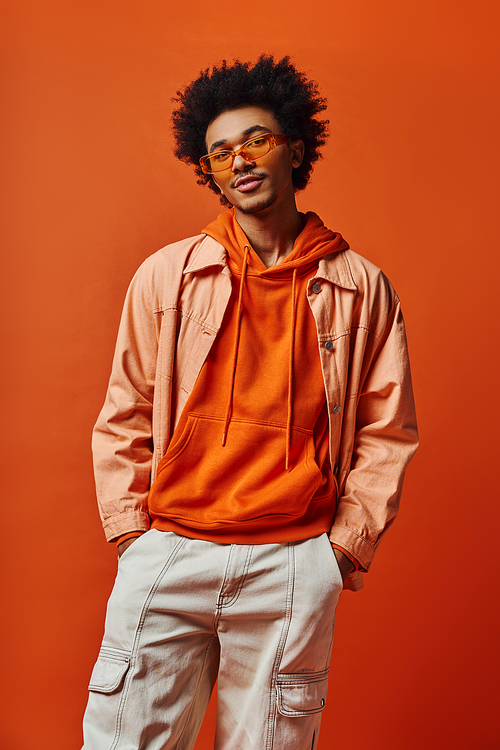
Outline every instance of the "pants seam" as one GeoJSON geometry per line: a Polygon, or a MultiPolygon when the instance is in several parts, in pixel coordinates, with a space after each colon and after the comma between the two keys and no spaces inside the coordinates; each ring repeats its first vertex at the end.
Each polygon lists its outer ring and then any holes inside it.
{"type": "MultiPolygon", "coordinates": [[[[239,580],[238,585],[231,598],[226,602],[220,604],[221,609],[226,608],[234,604],[237,600],[241,592],[248,573],[251,561],[253,549],[253,545],[248,545],[248,547],[242,574],[239,580]]],[[[221,598],[223,601],[223,594],[221,598]]]]}
{"type": "Polygon", "coordinates": [[[273,667],[269,698],[269,707],[268,726],[266,744],[266,750],[272,750],[274,738],[277,704],[277,697],[276,690],[277,676],[282,658],[290,624],[293,604],[294,575],[295,559],[295,551],[293,543],[288,543],[288,568],[287,591],[284,621],[277,649],[273,667]]]}
{"type": "Polygon", "coordinates": [[[216,610],[215,610],[213,626],[215,634],[217,633],[218,625],[221,616],[223,605],[223,600],[224,596],[223,592],[225,583],[228,577],[230,565],[232,549],[232,545],[229,549],[229,553],[227,559],[222,580],[217,598],[216,610]]]}
{"type": "Polygon", "coordinates": [[[180,549],[188,539],[180,538],[171,553],[157,577],[150,590],[144,602],[134,638],[130,654],[130,664],[128,672],[125,678],[121,699],[117,711],[117,715],[115,736],[109,750],[115,750],[120,740],[122,721],[126,701],[129,694],[129,690],[132,679],[133,667],[135,664],[135,656],[137,652],[147,612],[152,599],[158,588],[166,572],[173,562],[180,549]]]}
{"type": "Polygon", "coordinates": [[[174,747],[173,750],[175,750],[181,747],[180,744],[186,730],[189,724],[190,719],[192,714],[198,692],[199,687],[206,665],[208,655],[213,641],[216,637],[214,633],[210,638],[206,648],[202,667],[200,671],[199,678],[197,682],[195,690],[194,690],[189,710],[185,723],[179,736],[179,738],[174,747]]]}

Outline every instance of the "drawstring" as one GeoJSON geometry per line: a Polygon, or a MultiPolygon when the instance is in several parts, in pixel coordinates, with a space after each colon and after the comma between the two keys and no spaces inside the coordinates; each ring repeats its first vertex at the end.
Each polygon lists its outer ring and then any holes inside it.
{"type": "Polygon", "coordinates": [[[235,337],[233,348],[232,365],[232,371],[230,383],[230,387],[225,419],[222,441],[222,446],[225,446],[227,434],[232,412],[232,406],[236,366],[241,324],[242,308],[242,301],[243,287],[245,278],[248,259],[249,247],[245,244],[241,279],[240,283],[237,313],[237,321],[235,337]]]}
{"type": "MultiPolygon", "coordinates": [[[[248,261],[249,247],[245,245],[245,250],[242,267],[242,271],[239,290],[236,327],[232,358],[230,385],[223,432],[222,443],[223,447],[226,443],[227,435],[232,413],[232,406],[237,358],[241,327],[242,307],[242,296],[248,261]]],[[[288,377],[287,419],[286,434],[285,461],[285,471],[289,471],[289,465],[291,441],[292,415],[293,387],[293,373],[294,353],[295,333],[297,312],[296,309],[296,282],[297,268],[294,268],[292,279],[292,319],[288,377]]]]}
{"type": "Polygon", "coordinates": [[[286,439],[285,462],[285,470],[289,472],[289,464],[291,437],[292,411],[292,397],[293,375],[294,346],[296,319],[296,278],[297,268],[295,267],[293,271],[292,284],[292,321],[291,338],[289,362],[288,393],[287,418],[286,439]]]}

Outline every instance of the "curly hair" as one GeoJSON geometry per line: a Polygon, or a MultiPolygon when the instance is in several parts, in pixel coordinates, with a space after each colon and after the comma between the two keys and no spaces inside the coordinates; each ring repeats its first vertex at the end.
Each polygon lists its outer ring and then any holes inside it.
{"type": "Polygon", "coordinates": [[[314,164],[321,156],[320,149],[327,141],[329,120],[316,119],[317,115],[326,109],[326,100],[319,94],[317,84],[298,71],[287,56],[276,63],[272,55],[261,55],[254,65],[236,60],[229,66],[225,60],[218,66],[202,71],[199,77],[172,99],[180,106],[172,113],[173,128],[176,145],[174,153],[181,161],[195,165],[198,185],[207,185],[217,194],[223,204],[228,205],[227,199],[220,194],[210,175],[203,174],[198,160],[206,153],[205,135],[209,124],[223,112],[248,105],[260,105],[269,108],[285,134],[289,135],[292,140],[302,140],[306,149],[301,165],[293,170],[292,177],[295,191],[304,189],[309,181],[314,164]]]}

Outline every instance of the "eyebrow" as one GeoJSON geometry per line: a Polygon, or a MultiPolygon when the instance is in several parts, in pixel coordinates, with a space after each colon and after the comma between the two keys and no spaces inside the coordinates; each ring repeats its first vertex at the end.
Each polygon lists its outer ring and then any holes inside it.
{"type": "MultiPolygon", "coordinates": [[[[250,135],[255,132],[270,132],[269,128],[259,125],[255,125],[246,129],[242,134],[244,136],[250,135]]],[[[223,139],[213,143],[209,149],[209,153],[213,152],[216,149],[227,144],[228,143],[227,139],[223,139]]]]}

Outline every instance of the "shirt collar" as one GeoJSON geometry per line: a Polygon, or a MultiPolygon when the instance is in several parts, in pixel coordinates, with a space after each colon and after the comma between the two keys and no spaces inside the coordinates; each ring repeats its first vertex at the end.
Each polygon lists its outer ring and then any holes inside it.
{"type": "MultiPolygon", "coordinates": [[[[215,239],[206,235],[193,254],[183,272],[184,274],[196,272],[211,266],[220,266],[228,273],[226,252],[223,246],[215,239]]],[[[323,257],[319,260],[317,278],[322,278],[342,288],[355,291],[357,287],[353,278],[343,250],[323,257]]]]}
{"type": "Polygon", "coordinates": [[[183,272],[184,274],[196,272],[211,266],[218,265],[218,266],[227,267],[226,251],[221,244],[210,236],[205,235],[203,239],[193,253],[188,263],[183,272]]]}
{"type": "Polygon", "coordinates": [[[318,266],[317,278],[321,278],[343,288],[355,291],[357,287],[353,279],[349,265],[346,259],[344,250],[339,252],[327,255],[320,259],[318,266]]]}

